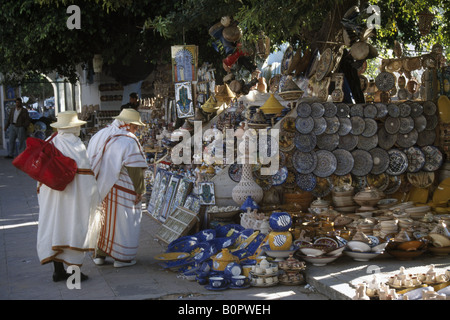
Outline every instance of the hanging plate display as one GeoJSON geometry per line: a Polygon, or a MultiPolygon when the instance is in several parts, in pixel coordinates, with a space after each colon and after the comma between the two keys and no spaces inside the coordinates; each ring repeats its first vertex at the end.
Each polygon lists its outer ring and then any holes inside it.
{"type": "Polygon", "coordinates": [[[340,148],[344,149],[348,151],[351,151],[356,148],[356,147],[358,143],[359,137],[351,134],[346,134],[348,135],[340,136],[340,140],[339,144],[340,148]]]}
{"type": "Polygon", "coordinates": [[[294,153],[292,160],[293,165],[295,169],[296,169],[298,173],[305,174],[312,173],[315,169],[316,168],[318,159],[315,151],[307,152],[302,152],[298,150],[294,153]]]}
{"type": "Polygon", "coordinates": [[[393,147],[396,142],[397,138],[397,134],[389,134],[384,127],[381,127],[378,132],[378,145],[382,148],[386,150],[387,150],[393,147]]]}
{"type": "Polygon", "coordinates": [[[408,160],[408,165],[407,172],[411,173],[415,173],[421,170],[425,164],[426,161],[425,156],[421,149],[417,147],[412,146],[404,150],[404,151],[407,156],[408,160]]]}
{"type": "Polygon", "coordinates": [[[377,109],[377,114],[376,118],[380,119],[385,117],[388,113],[387,105],[383,103],[376,103],[375,105],[377,109]]]}
{"type": "Polygon", "coordinates": [[[411,132],[414,128],[414,121],[412,117],[401,117],[400,120],[400,125],[398,133],[403,134],[411,132]]]}
{"type": "Polygon", "coordinates": [[[325,112],[325,108],[322,103],[316,102],[311,104],[311,112],[310,116],[315,117],[313,118],[318,118],[323,116],[325,112]]]}
{"type": "Polygon", "coordinates": [[[333,117],[324,117],[325,121],[326,119],[327,127],[325,133],[329,134],[333,134],[338,132],[340,124],[339,120],[340,119],[335,116],[333,117]]]}
{"type": "Polygon", "coordinates": [[[293,47],[291,46],[289,46],[285,51],[282,59],[281,66],[281,73],[283,74],[287,74],[287,72],[289,69],[293,59],[294,53],[293,47]]]}
{"type": "Polygon", "coordinates": [[[373,167],[371,171],[371,173],[375,175],[384,173],[387,169],[389,165],[389,155],[387,151],[381,148],[377,147],[378,148],[374,148],[369,151],[372,157],[373,161],[373,167]]]}
{"type": "Polygon", "coordinates": [[[353,169],[354,161],[352,154],[348,151],[344,149],[337,149],[333,151],[333,155],[335,156],[337,165],[336,164],[336,169],[334,173],[335,175],[342,176],[349,174],[352,170],[353,169]]]}
{"type": "Polygon", "coordinates": [[[426,121],[427,121],[426,128],[424,129],[429,130],[433,130],[437,127],[438,123],[439,120],[437,115],[425,115],[426,121]]]}
{"type": "Polygon", "coordinates": [[[348,174],[341,176],[335,174],[331,176],[332,183],[334,187],[344,187],[351,186],[353,181],[353,179],[351,173],[348,173],[348,174]]]}
{"type": "Polygon", "coordinates": [[[424,115],[435,115],[436,113],[437,108],[436,104],[432,101],[428,100],[423,103],[423,111],[424,115]]]}
{"type": "Polygon", "coordinates": [[[364,117],[369,118],[375,118],[377,116],[378,112],[378,110],[374,104],[366,104],[364,108],[364,117]]]}
{"type": "Polygon", "coordinates": [[[391,175],[390,177],[389,175],[389,182],[388,186],[384,191],[384,192],[386,195],[395,193],[396,192],[397,192],[401,185],[402,181],[402,180],[399,176],[395,176],[391,175]]]}
{"type": "Polygon", "coordinates": [[[242,164],[241,164],[234,163],[229,166],[228,172],[230,179],[234,181],[235,182],[240,182],[242,174],[242,164]]]}
{"type": "Polygon", "coordinates": [[[365,122],[364,118],[358,116],[354,116],[350,118],[352,126],[351,133],[351,134],[356,135],[361,135],[365,128],[365,122]]]}
{"type": "Polygon", "coordinates": [[[395,86],[395,77],[392,73],[386,72],[380,72],[375,79],[375,84],[380,91],[388,92],[389,91],[395,86]]]}
{"type": "Polygon", "coordinates": [[[313,134],[317,135],[317,136],[322,134],[326,131],[327,127],[327,123],[324,117],[319,117],[317,118],[313,118],[314,120],[314,125],[313,134]]]}
{"type": "Polygon", "coordinates": [[[313,134],[306,134],[296,133],[294,140],[295,147],[300,151],[305,152],[309,152],[313,150],[316,145],[316,136],[313,134]]]}
{"type": "Polygon", "coordinates": [[[352,154],[354,161],[354,165],[352,170],[351,173],[356,176],[365,176],[371,172],[373,165],[373,160],[371,155],[368,151],[357,149],[352,152],[352,154]]]}
{"type": "Polygon", "coordinates": [[[327,150],[317,150],[316,153],[317,159],[317,163],[316,167],[313,172],[317,177],[321,177],[323,178],[328,177],[332,175],[336,169],[337,163],[336,158],[333,154],[333,153],[327,150]]]}
{"type": "Polygon", "coordinates": [[[435,171],[439,169],[443,162],[443,156],[440,150],[436,147],[430,145],[428,146],[422,147],[421,149],[425,156],[425,163],[423,167],[423,170],[429,172],[435,171]]]}
{"type": "Polygon", "coordinates": [[[333,65],[333,55],[330,47],[324,50],[324,51],[320,57],[317,67],[316,72],[316,80],[319,81],[326,77],[331,70],[333,65]]]}
{"type": "Polygon", "coordinates": [[[339,143],[339,135],[337,134],[325,134],[327,133],[317,136],[317,146],[319,149],[323,149],[328,151],[332,151],[338,147],[339,143]]]}
{"type": "Polygon", "coordinates": [[[350,116],[354,117],[355,116],[363,117],[364,115],[364,104],[355,104],[350,107],[350,116]]]}
{"type": "Polygon", "coordinates": [[[293,136],[289,134],[280,134],[279,137],[279,146],[280,150],[287,153],[295,148],[294,139],[295,135],[293,136]]]}
{"type": "Polygon", "coordinates": [[[428,172],[420,171],[416,173],[407,173],[407,178],[410,183],[415,187],[420,188],[427,188],[431,186],[434,182],[435,178],[435,176],[434,172],[428,172]]]}
{"type": "Polygon", "coordinates": [[[339,118],[340,125],[339,126],[338,135],[343,136],[348,134],[351,132],[352,126],[351,119],[349,118],[339,118]]]}
{"type": "Polygon", "coordinates": [[[408,148],[416,144],[418,138],[418,134],[416,130],[414,128],[411,132],[404,134],[400,134],[400,132],[397,136],[397,140],[396,142],[398,145],[399,146],[403,148],[408,148]]]}
{"type": "Polygon", "coordinates": [[[280,128],[282,131],[282,133],[295,133],[296,128],[295,125],[295,120],[297,120],[293,117],[285,117],[281,120],[280,124],[280,128]]]}
{"type": "Polygon", "coordinates": [[[388,150],[389,158],[389,165],[386,171],[386,173],[390,175],[397,176],[405,172],[406,172],[408,165],[408,159],[405,153],[397,149],[390,149],[392,150],[388,150]]]}
{"type": "Polygon", "coordinates": [[[412,102],[414,103],[411,103],[411,116],[414,118],[419,116],[422,115],[423,111],[423,107],[420,103],[416,102],[412,102]]]}
{"type": "Polygon", "coordinates": [[[282,184],[286,181],[288,174],[288,169],[285,167],[281,167],[276,174],[272,176],[272,184],[273,186],[277,186],[282,184]]]}
{"type": "Polygon", "coordinates": [[[312,117],[308,117],[304,118],[302,117],[297,117],[296,119],[295,126],[298,132],[302,134],[308,134],[312,132],[314,128],[314,121],[312,117]]]}
{"type": "Polygon", "coordinates": [[[324,117],[332,117],[336,116],[337,110],[337,108],[335,104],[331,102],[327,102],[323,104],[325,110],[324,111],[324,117]]]}
{"type": "Polygon", "coordinates": [[[318,197],[324,197],[331,193],[332,187],[333,189],[333,184],[329,178],[325,178],[317,177],[316,180],[316,185],[314,189],[312,191],[313,196],[318,197]]]}
{"type": "Polygon", "coordinates": [[[297,173],[295,170],[295,169],[288,168],[288,174],[285,182],[283,185],[284,188],[294,188],[296,185],[296,177],[297,173]]]}
{"type": "Polygon", "coordinates": [[[417,145],[421,147],[423,147],[429,145],[433,145],[435,141],[436,137],[436,133],[435,130],[424,130],[418,134],[417,145]]]}
{"type": "Polygon", "coordinates": [[[380,173],[382,174],[369,174],[367,177],[367,182],[368,186],[369,186],[383,192],[384,191],[388,188],[390,180],[388,175],[384,173],[380,173]]]}
{"type": "Polygon", "coordinates": [[[309,174],[302,174],[298,173],[297,175],[296,173],[296,183],[300,189],[304,191],[311,192],[316,186],[316,179],[315,175],[311,173],[309,174]]]}
{"type": "Polygon", "coordinates": [[[402,88],[398,90],[397,94],[398,100],[406,100],[408,97],[409,93],[407,89],[403,88],[402,88]]]}
{"type": "Polygon", "coordinates": [[[407,103],[401,103],[399,106],[399,112],[400,112],[399,116],[402,117],[406,117],[410,116],[411,112],[411,106],[407,103]]]}
{"type": "Polygon", "coordinates": [[[371,137],[375,135],[377,133],[378,129],[378,126],[377,121],[371,118],[366,118],[365,121],[365,128],[361,135],[365,137],[371,137]]]}
{"type": "Polygon", "coordinates": [[[357,148],[368,151],[374,148],[378,145],[378,135],[374,135],[370,137],[359,136],[358,139],[358,141],[357,148]]]}
{"type": "Polygon", "coordinates": [[[338,105],[337,103],[337,114],[336,112],[337,117],[342,118],[350,117],[349,116],[350,112],[350,108],[347,104],[343,103],[339,103],[338,105]]]}
{"type": "Polygon", "coordinates": [[[384,127],[387,133],[391,134],[395,134],[398,133],[400,126],[400,119],[396,117],[388,117],[385,122],[384,125],[384,127]]]}
{"type": "Polygon", "coordinates": [[[392,117],[399,117],[400,113],[400,109],[398,105],[396,104],[391,103],[387,105],[388,113],[389,116],[392,117]]]}
{"type": "Polygon", "coordinates": [[[426,116],[420,115],[414,118],[414,126],[415,128],[419,133],[426,129],[427,123],[427,121],[425,117],[426,116]]]}
{"type": "Polygon", "coordinates": [[[307,117],[311,116],[312,110],[312,109],[311,105],[305,102],[301,102],[297,107],[297,115],[300,117],[307,117]]]}

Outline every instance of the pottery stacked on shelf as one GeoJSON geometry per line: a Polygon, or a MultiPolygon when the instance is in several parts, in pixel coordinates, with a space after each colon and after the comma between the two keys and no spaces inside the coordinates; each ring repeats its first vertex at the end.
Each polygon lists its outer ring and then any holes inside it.
{"type": "Polygon", "coordinates": [[[253,286],[261,287],[265,287],[272,286],[278,284],[279,280],[278,275],[278,265],[275,263],[271,263],[267,261],[266,257],[262,257],[259,263],[255,264],[250,272],[251,284],[253,286]]]}
{"type": "Polygon", "coordinates": [[[353,198],[354,196],[354,188],[350,185],[346,185],[339,187],[334,187],[332,191],[332,199],[334,206],[336,210],[342,213],[354,213],[358,207],[357,206],[353,198]]]}

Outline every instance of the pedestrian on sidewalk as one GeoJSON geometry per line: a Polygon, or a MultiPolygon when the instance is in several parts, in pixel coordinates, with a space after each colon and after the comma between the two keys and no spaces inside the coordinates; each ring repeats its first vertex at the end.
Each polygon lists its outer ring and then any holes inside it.
{"type": "Polygon", "coordinates": [[[96,133],[91,139],[87,149],[93,171],[96,177],[105,214],[103,227],[100,234],[96,252],[93,261],[98,265],[104,264],[106,256],[114,258],[114,267],[124,267],[134,265],[138,247],[141,221],[142,216],[141,199],[145,192],[144,171],[147,167],[146,159],[142,147],[134,134],[140,126],[145,126],[141,121],[139,112],[131,108],[125,108],[115,119],[112,124],[96,133]]]}
{"type": "MultiPolygon", "coordinates": [[[[51,124],[52,127],[57,129],[58,133],[51,142],[62,154],[76,161],[78,169],[73,181],[69,183],[63,191],[54,190],[45,185],[38,183],[39,220],[37,242],[37,250],[41,264],[53,262],[54,266],[53,281],[67,280],[70,275],[64,268],[64,263],[68,265],[75,265],[81,267],[87,251],[94,251],[101,223],[101,202],[96,180],[90,166],[90,162],[86,152],[86,147],[79,137],[81,126],[87,122],[78,120],[77,112],[71,111],[58,113],[57,122],[51,124]]],[[[87,279],[87,275],[81,274],[81,280],[87,279]]]]}
{"type": "Polygon", "coordinates": [[[9,130],[9,143],[8,154],[5,158],[13,159],[17,150],[17,155],[24,151],[26,145],[27,131],[29,124],[30,126],[31,120],[28,111],[22,104],[22,100],[19,96],[15,101],[16,108],[10,110],[7,122],[5,126],[5,131],[9,130]],[[18,140],[19,145],[16,151],[16,140],[18,140]]]}

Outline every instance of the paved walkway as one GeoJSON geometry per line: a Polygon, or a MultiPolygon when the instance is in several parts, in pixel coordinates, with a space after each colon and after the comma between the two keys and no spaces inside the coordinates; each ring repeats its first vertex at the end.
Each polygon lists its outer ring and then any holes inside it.
{"type": "Polygon", "coordinates": [[[412,261],[399,261],[385,255],[369,262],[356,262],[347,257],[341,257],[333,263],[323,267],[307,265],[306,273],[308,285],[290,286],[281,285],[264,288],[253,287],[243,290],[210,291],[195,282],[188,281],[175,273],[162,269],[153,257],[158,254],[164,252],[165,248],[154,239],[160,225],[146,214],[143,215],[139,248],[136,265],[125,268],[114,268],[110,259],[104,266],[97,266],[93,263],[91,255],[87,255],[81,271],[88,275],[89,279],[81,284],[81,289],[68,289],[65,282],[53,283],[52,278],[53,264],[41,265],[37,257],[36,244],[39,211],[36,194],[36,182],[14,167],[9,160],[2,157],[6,154],[0,150],[0,300],[140,300],[144,299],[167,300],[266,300],[348,300],[354,296],[357,284],[371,279],[373,272],[378,272],[381,281],[398,272],[402,265],[411,273],[426,272],[430,264],[434,264],[438,271],[450,270],[450,257],[436,257],[426,254],[412,261]]]}

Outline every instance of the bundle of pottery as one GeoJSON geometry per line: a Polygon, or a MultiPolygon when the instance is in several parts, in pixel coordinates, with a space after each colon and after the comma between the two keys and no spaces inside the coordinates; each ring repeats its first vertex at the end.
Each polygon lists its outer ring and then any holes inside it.
{"type": "Polygon", "coordinates": [[[279,280],[278,275],[278,266],[276,263],[272,263],[268,262],[266,258],[262,257],[260,262],[252,267],[252,270],[250,271],[251,285],[261,287],[268,286],[272,286],[278,284],[279,280]]]}

